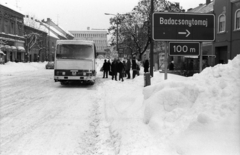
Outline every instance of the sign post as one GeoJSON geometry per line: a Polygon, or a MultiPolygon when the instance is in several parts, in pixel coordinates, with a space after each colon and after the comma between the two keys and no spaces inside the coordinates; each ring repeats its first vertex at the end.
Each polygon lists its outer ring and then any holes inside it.
{"type": "Polygon", "coordinates": [[[165,42],[165,62],[164,69],[165,67],[164,74],[164,79],[167,80],[167,76],[168,62],[168,56],[167,51],[168,49],[167,48],[168,42],[165,42]]]}
{"type": "Polygon", "coordinates": [[[166,46],[165,53],[165,79],[167,79],[167,42],[172,41],[169,45],[169,49],[171,57],[172,56],[200,55],[200,65],[199,69],[201,73],[202,67],[202,41],[210,42],[215,40],[215,14],[207,14],[185,13],[177,13],[160,12],[156,13],[153,13],[152,18],[152,37],[154,41],[164,41],[166,46]],[[200,44],[195,42],[201,42],[200,44]]]}

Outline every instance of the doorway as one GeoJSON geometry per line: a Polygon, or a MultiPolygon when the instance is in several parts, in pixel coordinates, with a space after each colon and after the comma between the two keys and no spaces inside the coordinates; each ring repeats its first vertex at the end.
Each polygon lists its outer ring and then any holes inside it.
{"type": "Polygon", "coordinates": [[[216,47],[215,49],[216,59],[215,64],[226,64],[228,61],[228,57],[227,52],[228,54],[227,49],[228,49],[227,46],[223,46],[221,47],[216,47]]]}

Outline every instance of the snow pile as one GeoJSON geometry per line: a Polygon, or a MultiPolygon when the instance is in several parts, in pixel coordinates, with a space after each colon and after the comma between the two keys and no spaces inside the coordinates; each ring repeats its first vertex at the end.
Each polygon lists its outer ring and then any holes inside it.
{"type": "Polygon", "coordinates": [[[174,149],[176,154],[193,155],[227,155],[225,154],[238,155],[240,151],[239,147],[240,143],[240,91],[240,54],[235,59],[224,65],[221,64],[214,67],[207,68],[200,74],[196,74],[192,77],[186,78],[186,80],[178,80],[178,79],[162,81],[151,86],[147,87],[143,90],[145,107],[144,112],[144,121],[149,127],[160,143],[164,141],[173,149],[174,149]]]}
{"type": "Polygon", "coordinates": [[[0,65],[0,73],[3,74],[13,73],[27,71],[35,71],[41,69],[45,69],[45,64],[46,66],[47,62],[36,62],[24,63],[20,62],[18,63],[12,62],[8,62],[3,65],[0,65]]]}

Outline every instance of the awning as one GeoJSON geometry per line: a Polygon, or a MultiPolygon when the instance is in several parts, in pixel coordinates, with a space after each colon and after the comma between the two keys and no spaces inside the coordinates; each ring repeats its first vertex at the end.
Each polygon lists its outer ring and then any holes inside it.
{"type": "Polygon", "coordinates": [[[6,52],[7,51],[12,51],[12,50],[11,46],[7,45],[5,45],[6,52]]]}
{"type": "Polygon", "coordinates": [[[0,48],[1,50],[5,50],[5,46],[1,44],[0,43],[0,48]]]}
{"type": "Polygon", "coordinates": [[[25,52],[25,48],[21,46],[17,46],[18,53],[19,52],[25,52]]]}
{"type": "Polygon", "coordinates": [[[0,48],[0,54],[6,55],[3,51],[2,52],[0,48]]]}
{"type": "Polygon", "coordinates": [[[17,51],[17,47],[15,46],[11,46],[13,52],[16,52],[17,51]]]}

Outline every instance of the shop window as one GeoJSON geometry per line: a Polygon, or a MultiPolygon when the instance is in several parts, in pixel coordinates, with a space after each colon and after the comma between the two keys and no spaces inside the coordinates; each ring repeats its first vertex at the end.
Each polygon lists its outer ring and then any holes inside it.
{"type": "Polygon", "coordinates": [[[225,32],[226,23],[226,19],[225,15],[221,14],[220,16],[219,14],[218,22],[219,20],[218,25],[218,32],[220,33],[225,32]]]}
{"type": "Polygon", "coordinates": [[[240,9],[238,9],[235,14],[235,30],[240,30],[240,9]]]}

